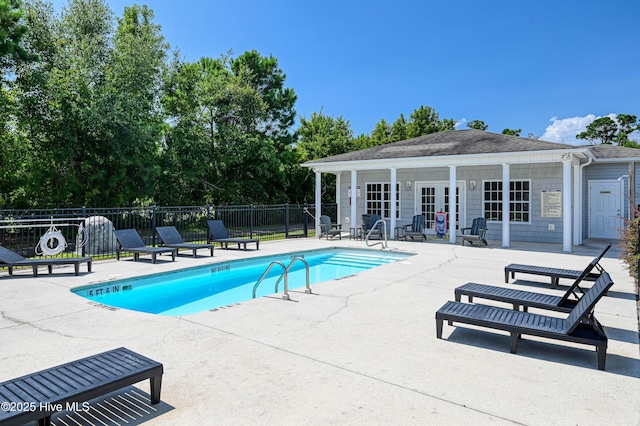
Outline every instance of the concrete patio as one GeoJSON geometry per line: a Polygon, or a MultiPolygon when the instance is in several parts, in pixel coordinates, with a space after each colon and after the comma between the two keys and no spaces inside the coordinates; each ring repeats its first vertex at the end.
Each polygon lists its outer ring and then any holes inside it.
{"type": "Polygon", "coordinates": [[[481,249],[430,238],[427,242],[389,242],[391,248],[416,253],[409,259],[369,270],[358,275],[313,285],[313,295],[294,289],[289,302],[276,295],[183,317],[167,317],[105,307],[72,294],[69,289],[83,285],[240,258],[332,246],[366,247],[364,241],[305,239],[261,243],[259,251],[216,250],[213,259],[203,253],[196,259],[182,254],[174,263],[165,255],[154,265],[143,255],[138,263],[130,259],[93,262],[93,272],[73,276],[73,267],[54,269],[54,274],[34,278],[25,270],[12,277],[0,270],[0,381],[122,346],[164,363],[165,371],[160,404],[129,415],[104,408],[110,399],[125,399],[149,393],[147,381],[95,401],[88,412],[63,413],[53,418],[55,424],[103,424],[100,416],[110,417],[113,424],[178,425],[188,424],[333,425],[516,424],[539,425],[640,425],[640,352],[635,285],[613,247],[601,263],[616,283],[595,309],[610,338],[605,372],[597,369],[596,354],[592,347],[524,336],[516,354],[510,354],[508,334],[465,326],[444,326],[443,340],[436,339],[435,311],[453,296],[453,288],[471,281],[557,294],[566,286],[551,290],[548,278],[519,275],[514,283],[504,284],[504,265],[516,262],[581,270],[608,242],[590,241],[570,254],[562,253],[560,245],[530,244],[501,248],[496,240],[481,249]]]}

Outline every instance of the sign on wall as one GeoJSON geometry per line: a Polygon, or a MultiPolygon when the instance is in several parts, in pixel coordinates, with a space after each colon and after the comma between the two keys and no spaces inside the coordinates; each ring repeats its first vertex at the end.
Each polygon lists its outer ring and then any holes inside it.
{"type": "Polygon", "coordinates": [[[541,217],[552,218],[562,218],[562,189],[557,189],[555,190],[541,190],[541,217]]]}

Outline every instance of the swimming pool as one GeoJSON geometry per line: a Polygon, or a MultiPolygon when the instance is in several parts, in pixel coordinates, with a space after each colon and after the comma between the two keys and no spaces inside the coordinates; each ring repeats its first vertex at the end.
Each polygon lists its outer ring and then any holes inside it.
{"type": "MultiPolygon", "coordinates": [[[[289,290],[306,286],[305,262],[309,267],[309,278],[310,284],[346,277],[375,267],[411,257],[411,253],[389,252],[382,252],[378,250],[332,248],[327,249],[303,251],[272,256],[223,262],[171,272],[80,287],[70,290],[75,294],[105,305],[155,314],[174,316],[180,316],[221,307],[252,299],[255,285],[271,263],[276,261],[289,268],[288,277],[289,290]],[[301,257],[304,261],[294,260],[301,257]]],[[[283,291],[282,266],[274,265],[255,291],[256,297],[274,294],[277,284],[279,292],[283,291]]]]}

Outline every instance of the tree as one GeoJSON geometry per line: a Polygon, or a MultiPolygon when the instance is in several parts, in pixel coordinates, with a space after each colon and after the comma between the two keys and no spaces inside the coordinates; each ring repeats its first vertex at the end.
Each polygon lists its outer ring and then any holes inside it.
{"type": "Polygon", "coordinates": [[[519,137],[522,130],[520,129],[513,129],[505,128],[504,130],[503,128],[502,134],[508,135],[515,136],[519,137]]]}
{"type": "Polygon", "coordinates": [[[452,119],[446,119],[440,120],[438,113],[433,108],[422,106],[412,112],[409,122],[407,124],[407,137],[412,138],[421,136],[441,131],[452,130],[455,128],[456,121],[452,119]]]}
{"type": "Polygon", "coordinates": [[[178,197],[182,203],[227,203],[244,204],[288,201],[287,191],[298,188],[299,158],[292,145],[296,135],[291,131],[294,115],[295,92],[283,86],[285,77],[273,57],[265,58],[252,50],[235,59],[227,55],[218,59],[204,58],[193,64],[182,62],[176,57],[167,76],[163,104],[170,118],[165,135],[165,147],[162,154],[162,164],[165,171],[158,187],[158,200],[167,203],[178,197]]]}
{"type": "Polygon", "coordinates": [[[34,153],[29,165],[29,177],[26,181],[24,193],[37,194],[27,201],[33,206],[61,207],[83,205],[100,206],[132,204],[139,199],[152,198],[156,178],[159,172],[156,161],[163,122],[156,103],[167,50],[158,26],[152,23],[153,13],[145,7],[127,7],[114,35],[113,13],[103,0],[71,0],[58,18],[49,7],[38,0],[27,3],[27,18],[29,25],[28,48],[39,56],[39,62],[19,66],[16,71],[20,112],[19,126],[34,153]]]}
{"type": "Polygon", "coordinates": [[[385,144],[391,142],[392,128],[385,119],[381,119],[376,125],[370,136],[371,138],[371,142],[373,146],[385,144]]]}
{"type": "Polygon", "coordinates": [[[610,145],[615,142],[618,146],[634,146],[638,143],[630,140],[629,135],[633,132],[639,129],[640,124],[635,115],[623,114],[619,114],[615,119],[608,116],[600,117],[591,122],[586,128],[586,130],[578,134],[575,138],[588,140],[592,144],[599,140],[601,144],[606,144],[610,145]]]}
{"type": "MultiPolygon", "coordinates": [[[[318,113],[314,112],[309,119],[302,117],[300,120],[300,125],[298,129],[299,139],[296,148],[300,154],[300,158],[303,162],[349,152],[354,149],[353,138],[353,133],[350,127],[350,123],[341,116],[336,118],[323,114],[322,110],[318,113]]],[[[321,193],[324,200],[335,200],[335,179],[329,178],[322,180],[322,184],[321,193]]],[[[304,183],[309,188],[313,188],[313,176],[310,170],[304,183]]]]}
{"type": "Polygon", "coordinates": [[[404,115],[401,113],[399,117],[393,124],[391,127],[390,141],[393,142],[399,141],[407,139],[407,124],[404,115]]]}
{"type": "Polygon", "coordinates": [[[485,124],[485,122],[481,120],[473,120],[467,123],[468,128],[479,130],[486,131],[488,130],[489,126],[485,124]]]}
{"type": "Polygon", "coordinates": [[[29,29],[23,22],[24,13],[21,0],[0,0],[0,70],[4,73],[9,66],[14,62],[19,60],[34,59],[23,46],[23,39],[29,29]]]}

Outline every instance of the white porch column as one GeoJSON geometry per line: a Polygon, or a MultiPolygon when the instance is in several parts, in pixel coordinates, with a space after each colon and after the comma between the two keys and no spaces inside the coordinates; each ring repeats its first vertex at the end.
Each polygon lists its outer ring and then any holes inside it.
{"type": "Polygon", "coordinates": [[[389,221],[390,226],[388,230],[389,236],[390,239],[394,239],[394,230],[396,226],[396,212],[397,194],[396,190],[397,178],[397,172],[396,168],[390,168],[390,223],[389,221]]]}
{"type": "Polygon", "coordinates": [[[563,228],[563,252],[571,252],[572,250],[571,240],[572,230],[572,211],[571,207],[572,195],[572,181],[571,176],[572,160],[573,156],[570,154],[566,154],[562,156],[563,168],[563,195],[562,206],[563,228]]]}
{"type": "Polygon", "coordinates": [[[450,178],[449,185],[449,218],[448,216],[449,222],[448,226],[449,232],[449,243],[455,244],[457,239],[456,230],[456,191],[457,171],[456,166],[451,166],[450,164],[449,169],[450,178]]]}
{"type": "Polygon", "coordinates": [[[336,174],[336,186],[335,190],[336,210],[336,223],[342,223],[341,219],[341,199],[340,195],[341,183],[341,173],[339,172],[337,173],[336,174]]]}
{"type": "Polygon", "coordinates": [[[572,223],[573,231],[573,244],[578,245],[582,244],[581,214],[582,214],[581,194],[582,182],[581,174],[582,170],[579,166],[579,164],[573,164],[573,225],[572,223]]]}
{"type": "Polygon", "coordinates": [[[354,228],[358,228],[357,221],[357,171],[352,169],[351,174],[351,187],[350,210],[350,227],[354,228]]]}
{"type": "Polygon", "coordinates": [[[321,210],[321,173],[316,171],[315,176],[315,223],[316,235],[320,235],[319,218],[322,213],[321,210]]]}
{"type": "Polygon", "coordinates": [[[502,165],[502,247],[506,248],[510,247],[510,165],[504,162],[502,165]]]}

